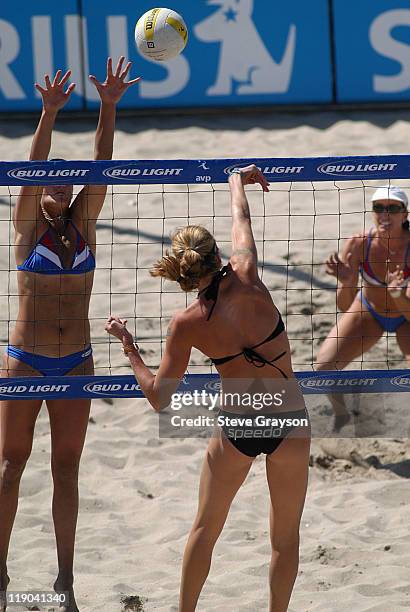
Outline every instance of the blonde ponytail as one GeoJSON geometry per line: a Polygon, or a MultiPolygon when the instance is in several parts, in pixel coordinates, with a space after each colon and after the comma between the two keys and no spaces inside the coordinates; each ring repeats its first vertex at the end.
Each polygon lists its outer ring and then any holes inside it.
{"type": "Polygon", "coordinates": [[[217,251],[215,240],[210,232],[203,226],[187,226],[176,231],[172,237],[172,255],[167,251],[165,256],[155,264],[150,272],[153,277],[159,276],[179,283],[182,290],[188,292],[197,289],[201,278],[211,273],[219,271],[220,261],[217,251]]]}

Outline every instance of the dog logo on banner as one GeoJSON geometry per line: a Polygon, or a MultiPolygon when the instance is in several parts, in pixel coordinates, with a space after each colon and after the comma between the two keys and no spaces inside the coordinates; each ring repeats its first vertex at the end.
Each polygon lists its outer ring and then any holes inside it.
{"type": "Polygon", "coordinates": [[[207,90],[208,96],[232,95],[234,82],[239,83],[234,94],[243,95],[284,93],[288,91],[293,69],[296,47],[296,27],[293,23],[290,27],[282,60],[278,63],[273,59],[265,45],[252,19],[254,0],[208,0],[207,5],[216,5],[220,8],[208,18],[196,25],[195,32],[198,39],[204,42],[221,42],[221,52],[217,79],[214,85],[207,90]]]}

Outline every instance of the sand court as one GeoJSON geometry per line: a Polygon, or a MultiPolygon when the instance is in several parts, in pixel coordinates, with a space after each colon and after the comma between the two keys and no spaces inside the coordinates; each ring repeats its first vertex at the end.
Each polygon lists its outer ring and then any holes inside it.
{"type": "MultiPolygon", "coordinates": [[[[206,439],[171,440],[158,438],[158,417],[144,400],[114,400],[107,398],[94,401],[81,467],[80,506],[75,563],[77,601],[82,612],[133,610],[176,612],[183,549],[196,511],[198,480],[206,445],[206,439]]],[[[398,612],[410,607],[410,537],[408,528],[410,456],[406,416],[402,411],[402,435],[391,438],[314,439],[312,446],[310,482],[301,529],[301,564],[289,610],[293,612],[398,612]]],[[[166,282],[160,295],[160,281],[149,276],[149,268],[162,255],[162,237],[186,223],[200,223],[214,231],[225,262],[229,256],[229,198],[225,185],[124,187],[110,187],[97,227],[97,267],[90,310],[91,328],[97,374],[130,374],[120,347],[108,341],[103,326],[110,312],[128,319],[148,365],[157,366],[171,313],[193,300],[166,282]]],[[[369,180],[364,187],[356,182],[276,183],[264,199],[257,189],[248,190],[259,256],[263,263],[263,279],[285,319],[291,344],[294,370],[309,370],[322,340],[336,320],[334,280],[324,274],[323,263],[330,252],[341,248],[342,239],[371,226],[370,199],[374,184],[369,180]]],[[[228,157],[297,157],[301,156],[398,154],[408,152],[409,111],[359,113],[210,115],[194,117],[118,118],[113,159],[168,159],[228,157]]],[[[269,500],[263,458],[259,457],[233,504],[228,521],[215,550],[212,568],[197,609],[206,612],[253,612],[267,609],[269,549],[268,521],[269,500]]],[[[36,426],[33,451],[22,480],[19,507],[10,546],[9,567],[12,590],[51,590],[55,561],[55,549],[51,513],[50,437],[47,413],[43,407],[36,426]]],[[[10,201],[14,202],[19,188],[0,188],[0,344],[5,345],[16,316],[17,296],[12,237],[10,201]]],[[[54,133],[52,154],[70,159],[91,159],[95,120],[59,120],[54,133]]],[[[0,159],[27,160],[35,122],[1,120],[0,125],[0,159]]],[[[395,367],[405,367],[394,338],[384,336],[360,365],[366,368],[385,368],[386,354],[395,367]]],[[[209,360],[196,351],[192,351],[190,372],[210,371],[209,360]]],[[[396,182],[410,194],[410,179],[396,182]]],[[[392,418],[390,399],[384,398],[387,417],[392,418]]],[[[408,401],[407,394],[395,394],[394,402],[408,401]]],[[[324,396],[318,403],[325,416],[327,408],[324,396]]],[[[370,397],[365,410],[372,410],[370,397]]]]}

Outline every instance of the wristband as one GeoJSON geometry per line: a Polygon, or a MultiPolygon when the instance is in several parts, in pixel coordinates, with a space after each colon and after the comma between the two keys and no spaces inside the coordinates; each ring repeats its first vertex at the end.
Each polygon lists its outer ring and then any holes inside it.
{"type": "Polygon", "coordinates": [[[398,298],[401,297],[403,290],[404,287],[403,287],[392,290],[389,290],[389,294],[394,298],[398,298]]]}
{"type": "Polygon", "coordinates": [[[127,356],[131,353],[139,353],[139,346],[134,342],[131,344],[127,344],[123,345],[123,351],[126,356],[127,356]]]}

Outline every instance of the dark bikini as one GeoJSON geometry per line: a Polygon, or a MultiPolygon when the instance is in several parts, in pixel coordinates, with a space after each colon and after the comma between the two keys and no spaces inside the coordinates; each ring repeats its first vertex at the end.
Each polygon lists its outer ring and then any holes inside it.
{"type": "MultiPolygon", "coordinates": [[[[295,427],[295,425],[286,425],[281,429],[277,428],[257,428],[261,433],[261,437],[244,437],[247,432],[251,431],[248,426],[237,426],[223,425],[222,429],[225,435],[238,450],[247,456],[254,457],[261,453],[272,454],[295,427]],[[264,431],[270,435],[263,436],[264,431]],[[277,431],[279,435],[275,435],[277,431]]],[[[274,363],[288,352],[284,351],[272,360],[267,359],[254,350],[279,336],[285,329],[282,318],[279,312],[279,320],[273,332],[263,341],[252,347],[246,347],[239,353],[220,358],[210,358],[215,365],[221,365],[243,355],[247,362],[257,367],[268,365],[279,371],[284,378],[289,379],[285,372],[274,363]]],[[[198,298],[202,296],[208,301],[213,302],[206,320],[209,321],[217,301],[220,283],[229,273],[229,266],[224,266],[213,278],[212,282],[198,293],[198,298]]],[[[278,413],[277,419],[308,419],[306,410],[295,411],[278,413]]],[[[221,410],[218,415],[232,419],[245,416],[231,413],[221,410]]],[[[261,416],[258,414],[246,415],[246,418],[254,419],[261,416]]]]}

